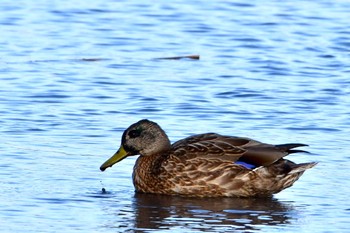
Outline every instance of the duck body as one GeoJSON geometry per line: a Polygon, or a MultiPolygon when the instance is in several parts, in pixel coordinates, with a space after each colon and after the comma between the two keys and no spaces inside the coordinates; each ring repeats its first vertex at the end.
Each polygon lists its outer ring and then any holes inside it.
{"type": "Polygon", "coordinates": [[[304,152],[293,148],[307,145],[303,144],[291,144],[275,145],[267,144],[247,138],[228,136],[211,133],[194,135],[171,144],[164,131],[155,123],[148,120],[141,120],[128,128],[123,134],[121,147],[115,155],[101,166],[101,171],[130,155],[141,154],[135,164],[133,174],[133,182],[137,192],[204,197],[242,197],[269,196],[291,186],[306,170],[316,165],[316,163],[308,163],[296,164],[284,158],[287,154],[304,152]]]}

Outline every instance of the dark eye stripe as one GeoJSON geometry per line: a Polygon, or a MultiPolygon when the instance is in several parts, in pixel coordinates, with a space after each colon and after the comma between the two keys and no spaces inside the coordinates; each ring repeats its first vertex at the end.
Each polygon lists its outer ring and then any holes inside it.
{"type": "Polygon", "coordinates": [[[141,132],[140,130],[131,130],[128,134],[130,138],[135,138],[139,136],[140,136],[141,132]]]}

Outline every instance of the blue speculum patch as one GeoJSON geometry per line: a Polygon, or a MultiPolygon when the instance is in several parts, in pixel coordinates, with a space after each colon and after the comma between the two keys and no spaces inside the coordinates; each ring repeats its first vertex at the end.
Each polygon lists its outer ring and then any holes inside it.
{"type": "Polygon", "coordinates": [[[257,167],[256,166],[252,164],[247,163],[242,161],[236,161],[235,163],[243,166],[249,169],[253,169],[257,167]]]}

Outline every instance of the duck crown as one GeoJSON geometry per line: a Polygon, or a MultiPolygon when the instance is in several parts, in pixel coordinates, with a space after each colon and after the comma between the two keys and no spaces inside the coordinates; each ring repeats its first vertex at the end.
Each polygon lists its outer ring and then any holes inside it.
{"type": "Polygon", "coordinates": [[[139,154],[142,156],[146,156],[154,154],[158,154],[165,151],[170,150],[171,146],[170,140],[162,128],[156,123],[147,119],[143,119],[133,124],[124,131],[122,138],[122,144],[126,151],[128,151],[131,155],[135,155],[139,154]]]}

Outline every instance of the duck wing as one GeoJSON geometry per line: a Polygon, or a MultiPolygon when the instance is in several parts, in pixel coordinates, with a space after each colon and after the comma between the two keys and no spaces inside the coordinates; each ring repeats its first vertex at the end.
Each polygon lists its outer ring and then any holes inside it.
{"type": "Polygon", "coordinates": [[[275,162],[289,154],[299,152],[305,152],[301,150],[295,150],[294,148],[308,145],[297,143],[275,145],[263,143],[249,138],[228,136],[212,133],[207,133],[205,134],[194,135],[178,141],[172,145],[173,150],[173,154],[179,158],[188,160],[189,159],[199,158],[208,159],[219,159],[225,161],[238,162],[242,162],[254,165],[255,167],[262,166],[267,166],[275,162]]]}
{"type": "Polygon", "coordinates": [[[248,143],[244,140],[227,140],[230,138],[218,134],[212,133],[207,133],[205,134],[200,134],[191,136],[176,142],[172,146],[173,150],[173,154],[180,158],[187,159],[201,158],[206,159],[218,159],[225,160],[233,162],[237,161],[245,152],[246,154],[246,149],[239,146],[248,143]]]}

